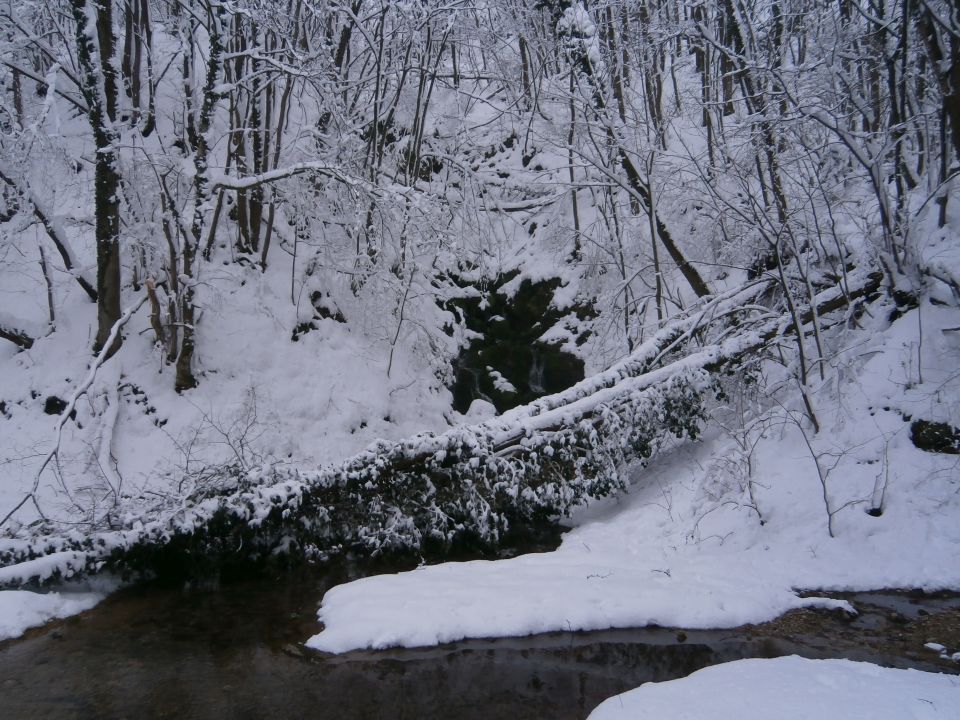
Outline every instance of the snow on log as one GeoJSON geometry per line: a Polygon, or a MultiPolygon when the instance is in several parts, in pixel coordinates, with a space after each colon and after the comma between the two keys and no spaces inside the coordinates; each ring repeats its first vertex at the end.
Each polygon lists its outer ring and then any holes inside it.
{"type": "MultiPolygon", "coordinates": [[[[287,466],[270,466],[251,471],[235,466],[224,467],[218,480],[188,497],[126,520],[123,527],[76,535],[49,534],[0,542],[0,565],[15,566],[52,553],[75,552],[82,567],[72,564],[61,573],[94,572],[102,568],[149,571],[197,557],[213,563],[258,560],[279,552],[323,560],[346,550],[367,553],[443,550],[458,542],[494,547],[513,529],[562,516],[588,499],[621,491],[626,485],[625,469],[654,455],[665,443],[697,438],[706,417],[706,402],[718,390],[721,373],[741,367],[797,329],[792,316],[774,314],[756,300],[770,285],[758,283],[703,302],[660,331],[623,362],[568,389],[479,424],[457,427],[441,434],[423,433],[399,442],[379,441],[341,464],[307,473],[287,466]]],[[[846,294],[834,287],[819,294],[811,306],[799,311],[801,326],[878,292],[882,275],[852,273],[846,294]]],[[[27,578],[30,566],[21,567],[11,577],[27,578]]]]}
{"type": "Polygon", "coordinates": [[[22,349],[28,349],[32,347],[36,338],[43,336],[45,333],[42,327],[29,326],[25,323],[5,313],[0,312],[0,339],[10,341],[22,349]]]}

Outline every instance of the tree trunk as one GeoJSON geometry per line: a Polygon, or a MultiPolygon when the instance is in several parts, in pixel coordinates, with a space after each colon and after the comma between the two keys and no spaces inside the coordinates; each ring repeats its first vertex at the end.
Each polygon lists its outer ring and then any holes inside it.
{"type": "MultiPolygon", "coordinates": [[[[96,3],[91,0],[72,0],[73,15],[76,27],[77,57],[82,77],[82,91],[88,107],[88,117],[93,133],[96,148],[94,201],[95,209],[95,233],[97,253],[97,282],[98,326],[93,350],[98,353],[107,341],[111,330],[121,315],[120,293],[121,289],[119,234],[119,177],[114,123],[116,118],[117,84],[116,73],[111,62],[114,52],[111,2],[96,3]]],[[[122,341],[118,333],[109,351],[111,355],[119,349],[122,341]]]]}

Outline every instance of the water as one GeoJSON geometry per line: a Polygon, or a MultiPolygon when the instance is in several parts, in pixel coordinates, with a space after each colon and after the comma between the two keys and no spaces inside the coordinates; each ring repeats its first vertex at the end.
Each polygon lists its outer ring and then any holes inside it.
{"type": "Polygon", "coordinates": [[[346,577],[343,572],[304,571],[205,588],[142,586],[119,592],[89,613],[35,630],[18,640],[0,643],[0,716],[7,718],[204,718],[472,719],[583,718],[603,699],[648,681],[678,678],[708,665],[744,657],[768,657],[796,653],[812,657],[847,657],[901,667],[960,672],[960,667],[921,649],[927,633],[939,633],[941,642],[960,642],[960,597],[918,598],[895,594],[861,594],[851,598],[864,612],[852,622],[832,613],[803,611],[769,625],[708,632],[650,629],[588,633],[558,633],[528,638],[468,641],[431,649],[323,655],[304,650],[300,644],[318,630],[314,611],[324,590],[346,577]]]}

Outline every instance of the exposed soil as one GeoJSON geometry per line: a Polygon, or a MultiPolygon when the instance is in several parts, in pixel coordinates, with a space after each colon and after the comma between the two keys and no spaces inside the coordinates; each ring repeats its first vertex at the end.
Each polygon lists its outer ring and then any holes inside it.
{"type": "Polygon", "coordinates": [[[882,664],[899,667],[912,667],[960,674],[960,663],[924,647],[927,642],[937,642],[952,652],[960,651],[960,595],[953,593],[936,593],[882,591],[865,593],[816,593],[850,601],[860,613],[852,618],[843,612],[804,609],[790,612],[771,622],[737,629],[752,637],[773,637],[796,644],[811,651],[820,650],[829,653],[833,647],[861,648],[860,652],[851,651],[842,656],[852,659],[877,661],[873,658],[883,658],[882,664]]]}

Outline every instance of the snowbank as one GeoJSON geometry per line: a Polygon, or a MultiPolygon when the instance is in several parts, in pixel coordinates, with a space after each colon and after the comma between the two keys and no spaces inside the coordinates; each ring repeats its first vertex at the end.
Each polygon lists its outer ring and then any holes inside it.
{"type": "Polygon", "coordinates": [[[775,718],[786,720],[868,718],[876,720],[955,718],[960,707],[960,677],[909,670],[889,669],[870,664],[843,660],[809,660],[792,656],[769,660],[755,659],[741,660],[707,668],[679,680],[649,684],[606,700],[589,716],[589,720],[695,719],[704,720],[736,718],[740,720],[775,718]]]}
{"type": "Polygon", "coordinates": [[[629,496],[601,503],[582,514],[557,551],[490,562],[446,563],[400,574],[371,577],[331,589],[325,596],[318,615],[325,628],[306,645],[327,652],[395,646],[424,646],[472,637],[518,636],[551,631],[573,631],[654,625],[711,629],[768,621],[793,608],[828,602],[799,596],[799,590],[851,591],[884,588],[960,589],[960,493],[956,493],[956,456],[922,452],[911,445],[907,417],[937,417],[957,423],[952,387],[957,350],[934,323],[950,319],[924,309],[924,323],[930,323],[930,334],[925,336],[924,383],[910,382],[916,349],[908,339],[917,319],[908,316],[858,348],[859,363],[843,361],[849,384],[837,397],[828,386],[816,399],[823,430],[816,436],[779,411],[734,437],[720,433],[704,444],[682,448],[644,469],[629,496]],[[825,484],[835,538],[830,536],[821,475],[825,484]],[[882,516],[866,513],[882,495],[882,516]]]}
{"type": "Polygon", "coordinates": [[[103,594],[90,592],[78,593],[38,593],[20,590],[15,591],[0,591],[0,641],[17,637],[30,628],[41,625],[55,618],[64,618],[90,609],[103,599],[103,594]]]}
{"type": "MultiPolygon", "coordinates": [[[[705,497],[699,468],[709,468],[730,449],[723,445],[686,450],[644,472],[645,485],[621,500],[599,506],[570,533],[556,552],[525,555],[507,560],[446,563],[394,575],[375,576],[333,588],[326,594],[318,617],[327,627],[307,645],[326,652],[343,652],[355,648],[414,647],[454,641],[469,637],[516,636],[553,631],[572,631],[655,625],[691,628],[716,628],[768,621],[789,610],[824,601],[798,596],[796,589],[860,590],[895,587],[936,589],[960,587],[960,526],[943,518],[956,517],[958,498],[944,479],[923,470],[924,454],[902,447],[905,471],[917,472],[921,488],[897,474],[887,491],[887,508],[880,519],[867,514],[863,505],[849,507],[836,516],[837,538],[829,538],[818,481],[803,464],[811,462],[798,433],[785,429],[783,438],[758,446],[753,460],[764,485],[753,488],[766,523],[761,526],[753,510],[727,499],[705,497]]],[[[869,495],[872,476],[864,475],[859,493],[869,495]]]]}

